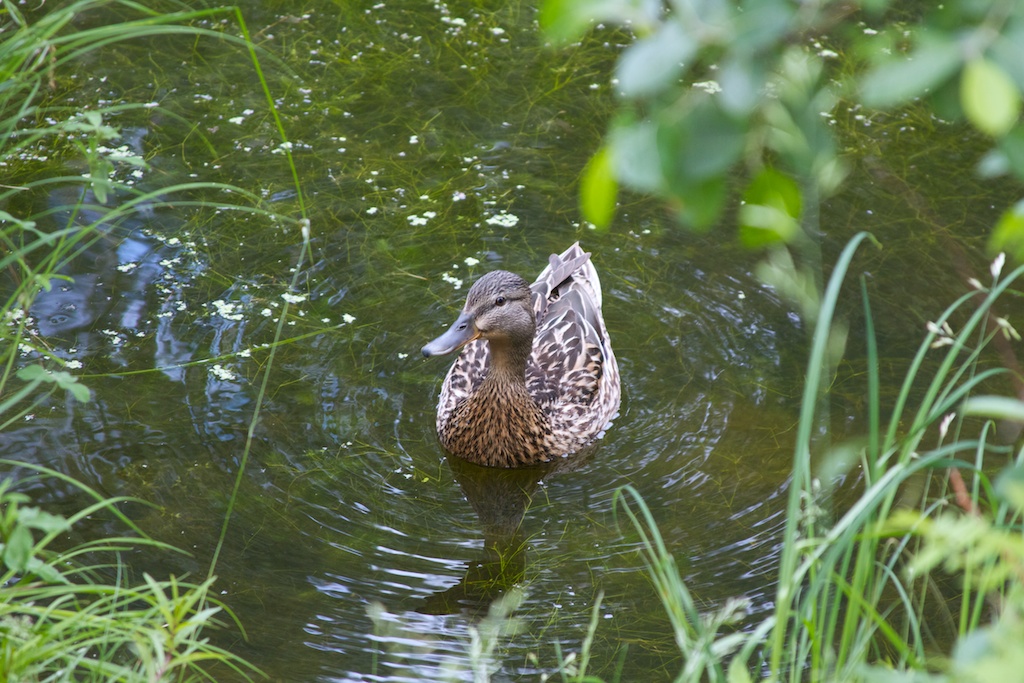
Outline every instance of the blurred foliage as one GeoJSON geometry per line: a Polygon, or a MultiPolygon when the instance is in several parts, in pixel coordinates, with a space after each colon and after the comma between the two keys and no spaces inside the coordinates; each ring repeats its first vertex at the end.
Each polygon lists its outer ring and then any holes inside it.
{"type": "MultiPolygon", "coordinates": [[[[959,0],[911,5],[884,0],[670,0],[546,0],[540,18],[548,37],[559,44],[574,41],[591,29],[613,23],[630,27],[636,39],[621,52],[613,78],[621,103],[600,153],[609,158],[586,168],[581,203],[585,217],[601,226],[610,222],[609,201],[591,190],[598,186],[614,193],[614,180],[631,190],[654,194],[671,204],[683,224],[700,231],[717,223],[737,189],[745,202],[738,216],[741,240],[749,246],[793,245],[818,231],[808,208],[837,189],[846,175],[831,120],[833,109],[841,99],[880,109],[923,104],[939,119],[965,122],[992,139],[993,147],[978,169],[989,176],[1011,174],[1024,179],[1024,127],[1019,122],[1024,84],[1024,4],[1014,0],[959,0]]],[[[990,241],[993,251],[1007,249],[1024,258],[1023,228],[1017,212],[1004,219],[990,241]]]]}

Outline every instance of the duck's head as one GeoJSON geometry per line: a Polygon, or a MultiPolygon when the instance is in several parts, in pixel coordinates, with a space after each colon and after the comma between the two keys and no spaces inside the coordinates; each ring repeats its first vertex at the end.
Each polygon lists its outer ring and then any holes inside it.
{"type": "Polygon", "coordinates": [[[488,273],[475,282],[468,294],[466,303],[460,315],[446,332],[422,348],[423,355],[427,357],[451,353],[474,339],[480,339],[517,346],[532,344],[536,326],[529,285],[523,278],[511,272],[498,270],[488,273]]]}

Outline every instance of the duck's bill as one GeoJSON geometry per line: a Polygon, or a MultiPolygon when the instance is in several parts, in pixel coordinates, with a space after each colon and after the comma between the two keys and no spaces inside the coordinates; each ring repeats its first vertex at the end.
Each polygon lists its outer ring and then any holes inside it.
{"type": "Polygon", "coordinates": [[[467,343],[479,337],[472,315],[463,311],[458,318],[447,331],[423,347],[422,352],[425,357],[449,354],[457,350],[467,343]]]}

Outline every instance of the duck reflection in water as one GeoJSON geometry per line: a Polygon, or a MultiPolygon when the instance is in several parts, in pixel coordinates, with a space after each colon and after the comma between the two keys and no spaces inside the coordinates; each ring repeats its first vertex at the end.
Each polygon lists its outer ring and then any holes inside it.
{"type": "Polygon", "coordinates": [[[463,493],[476,514],[484,535],[484,549],[481,557],[470,564],[459,583],[444,591],[425,598],[415,611],[427,614],[452,614],[460,611],[474,616],[483,615],[494,601],[522,582],[526,573],[528,538],[521,527],[542,478],[580,467],[594,449],[586,448],[571,458],[554,463],[514,469],[498,469],[476,465],[459,458],[449,458],[448,463],[463,493]]]}

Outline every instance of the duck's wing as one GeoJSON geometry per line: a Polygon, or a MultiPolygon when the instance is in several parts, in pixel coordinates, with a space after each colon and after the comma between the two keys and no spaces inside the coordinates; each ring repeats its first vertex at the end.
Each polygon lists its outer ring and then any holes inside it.
{"type": "Polygon", "coordinates": [[[550,255],[548,264],[531,285],[533,307],[537,317],[537,325],[539,330],[548,314],[548,307],[562,295],[563,289],[567,289],[575,282],[581,282],[591,278],[594,284],[589,292],[599,311],[601,303],[600,283],[595,269],[589,261],[591,254],[582,250],[577,242],[560,255],[550,255]]]}
{"type": "Polygon", "coordinates": [[[534,293],[534,306],[539,320],[532,357],[527,369],[527,384],[530,394],[546,411],[563,409],[557,406],[589,406],[599,400],[599,394],[606,385],[608,363],[616,374],[614,358],[601,314],[600,283],[589,253],[582,251],[577,242],[560,255],[552,255],[548,265],[531,287],[534,293]]]}

